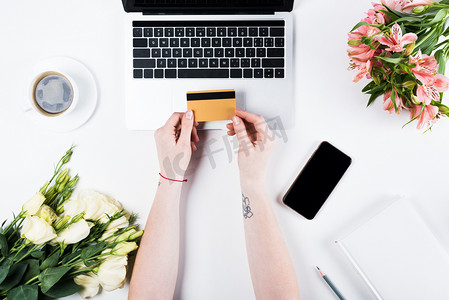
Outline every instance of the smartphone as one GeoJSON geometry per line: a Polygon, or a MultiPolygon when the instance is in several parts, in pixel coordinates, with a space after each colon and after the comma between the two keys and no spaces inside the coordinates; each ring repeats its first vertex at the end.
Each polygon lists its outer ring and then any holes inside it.
{"type": "Polygon", "coordinates": [[[351,164],[351,158],[326,141],[324,141],[319,146],[298,176],[283,198],[283,203],[306,218],[310,220],[314,218],[341,178],[351,164]]]}

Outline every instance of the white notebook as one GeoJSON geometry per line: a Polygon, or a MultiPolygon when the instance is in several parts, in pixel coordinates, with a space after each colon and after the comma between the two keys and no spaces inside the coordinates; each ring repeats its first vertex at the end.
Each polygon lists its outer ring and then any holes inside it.
{"type": "Polygon", "coordinates": [[[449,300],[449,254],[442,246],[424,222],[412,205],[405,198],[396,201],[381,212],[346,236],[336,242],[374,294],[374,299],[395,300],[421,300],[425,299],[440,300],[449,300]]]}

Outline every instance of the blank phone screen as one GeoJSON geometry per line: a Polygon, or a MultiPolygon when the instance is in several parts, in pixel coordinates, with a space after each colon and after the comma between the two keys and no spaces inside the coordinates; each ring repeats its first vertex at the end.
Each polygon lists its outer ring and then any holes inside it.
{"type": "Polygon", "coordinates": [[[318,148],[298,176],[284,197],[283,202],[288,206],[303,216],[308,219],[313,219],[333,190],[351,163],[351,158],[327,142],[322,142],[318,148]]]}

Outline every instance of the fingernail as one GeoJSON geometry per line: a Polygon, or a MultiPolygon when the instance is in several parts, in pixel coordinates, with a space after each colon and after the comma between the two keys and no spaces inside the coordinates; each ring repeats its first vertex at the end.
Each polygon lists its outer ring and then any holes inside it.
{"type": "Polygon", "coordinates": [[[191,120],[193,117],[193,112],[190,110],[188,110],[186,114],[186,118],[189,120],[191,120]]]}
{"type": "Polygon", "coordinates": [[[238,117],[236,116],[234,116],[233,119],[234,122],[237,126],[240,122],[240,121],[238,117]]]}

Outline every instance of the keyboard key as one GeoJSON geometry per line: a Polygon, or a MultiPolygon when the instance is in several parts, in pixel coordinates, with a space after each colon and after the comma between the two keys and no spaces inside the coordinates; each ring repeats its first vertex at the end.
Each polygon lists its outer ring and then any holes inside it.
{"type": "Polygon", "coordinates": [[[254,47],[263,47],[264,43],[263,45],[263,38],[254,38],[254,47]]]}
{"type": "Polygon", "coordinates": [[[157,68],[166,68],[166,59],[157,59],[157,68]]]}
{"type": "Polygon", "coordinates": [[[226,36],[226,28],[220,27],[221,28],[217,28],[217,36],[222,37],[226,36]]]}
{"type": "Polygon", "coordinates": [[[211,59],[209,59],[209,65],[211,68],[215,68],[219,66],[218,65],[219,60],[215,58],[211,59]]]}
{"type": "Polygon", "coordinates": [[[199,37],[204,37],[205,35],[205,28],[196,28],[196,36],[199,37]]]}
{"type": "Polygon", "coordinates": [[[284,38],[275,38],[275,47],[284,47],[284,38]]]}
{"type": "Polygon", "coordinates": [[[150,38],[149,41],[149,47],[158,47],[159,43],[158,44],[158,39],[156,38],[150,38]]]}
{"type": "Polygon", "coordinates": [[[257,57],[265,57],[266,55],[266,49],[264,48],[257,48],[257,57]]]}
{"type": "Polygon", "coordinates": [[[242,78],[242,69],[231,69],[231,73],[230,71],[231,78],[242,78]]]}
{"type": "Polygon", "coordinates": [[[144,37],[152,37],[153,35],[153,28],[144,28],[144,37]]]}
{"type": "Polygon", "coordinates": [[[221,38],[213,38],[212,41],[212,46],[215,47],[221,47],[221,38]]]}
{"type": "Polygon", "coordinates": [[[165,78],[176,78],[176,69],[165,69],[165,78]]]}
{"type": "Polygon", "coordinates": [[[162,57],[168,58],[166,57],[172,57],[171,53],[171,49],[162,49],[162,57]]]}
{"type": "Polygon", "coordinates": [[[150,50],[148,49],[133,49],[133,57],[150,57],[150,50]]]}
{"type": "Polygon", "coordinates": [[[213,57],[213,49],[211,48],[205,48],[204,51],[204,57],[213,57]]]}
{"type": "Polygon", "coordinates": [[[177,60],[175,59],[168,59],[167,62],[168,68],[176,68],[177,66],[177,60]]]}
{"type": "Polygon", "coordinates": [[[266,68],[273,67],[284,67],[284,59],[262,59],[262,67],[266,68]]]}
{"type": "Polygon", "coordinates": [[[133,72],[133,77],[136,78],[143,78],[143,73],[142,69],[134,69],[133,72]]]}
{"type": "Polygon", "coordinates": [[[246,78],[252,78],[253,76],[253,74],[252,69],[244,69],[243,72],[243,77],[246,78]]]}
{"type": "Polygon", "coordinates": [[[224,59],[220,59],[220,67],[223,68],[228,68],[229,66],[229,59],[225,58],[224,59]]]}
{"type": "Polygon", "coordinates": [[[207,68],[208,66],[208,59],[199,59],[199,67],[202,68],[207,68]]]}
{"type": "Polygon", "coordinates": [[[217,57],[223,57],[224,55],[224,49],[222,48],[215,48],[214,51],[214,56],[217,57]]]}
{"type": "Polygon", "coordinates": [[[179,47],[179,38],[170,38],[170,47],[174,48],[175,47],[179,47]]]}
{"type": "Polygon", "coordinates": [[[273,47],[274,43],[274,42],[273,38],[265,38],[265,47],[273,47]]]}
{"type": "Polygon", "coordinates": [[[234,68],[238,68],[240,67],[239,64],[239,59],[235,58],[234,58],[230,60],[230,66],[234,68]]]}
{"type": "Polygon", "coordinates": [[[229,69],[181,69],[179,70],[178,71],[178,78],[229,78],[229,69]]]}
{"type": "Polygon", "coordinates": [[[244,27],[239,27],[238,30],[238,36],[244,37],[248,35],[248,28],[244,27]]]}
{"type": "Polygon", "coordinates": [[[189,37],[193,37],[195,36],[195,32],[194,28],[186,28],[186,36],[189,37]]]}
{"type": "Polygon", "coordinates": [[[225,57],[234,57],[234,49],[232,48],[226,48],[225,51],[225,57]]]}
{"type": "Polygon", "coordinates": [[[145,69],[144,72],[144,78],[153,78],[153,69],[145,69]]]}
{"type": "Polygon", "coordinates": [[[196,59],[190,59],[188,60],[188,64],[189,68],[197,68],[198,64],[198,59],[194,58],[196,59]]]}
{"type": "Polygon", "coordinates": [[[266,27],[263,27],[259,28],[259,36],[268,36],[268,28],[266,27]]]}
{"type": "Polygon", "coordinates": [[[142,37],[142,28],[133,28],[133,37],[142,37]]]}
{"type": "Polygon", "coordinates": [[[237,28],[233,27],[229,27],[228,30],[228,36],[233,37],[237,36],[237,28]]]}
{"type": "Polygon", "coordinates": [[[233,47],[241,47],[242,45],[242,38],[234,38],[233,41],[233,47]]]}
{"type": "Polygon", "coordinates": [[[208,28],[207,29],[207,36],[210,37],[215,37],[216,35],[216,28],[210,27],[208,28]]]}
{"type": "Polygon", "coordinates": [[[157,78],[163,78],[164,70],[162,69],[155,69],[154,72],[154,77],[157,78]]]}
{"type": "Polygon", "coordinates": [[[195,48],[193,51],[193,56],[196,57],[203,57],[203,49],[201,48],[195,48]]]}
{"type": "Polygon", "coordinates": [[[181,38],[181,47],[190,47],[190,39],[188,38],[181,38]]]}
{"type": "Polygon", "coordinates": [[[173,51],[173,57],[182,57],[182,49],[178,48],[174,48],[173,51]]]}
{"type": "Polygon", "coordinates": [[[201,47],[210,47],[211,43],[211,39],[209,38],[202,38],[201,41],[201,47]]]}
{"type": "Polygon", "coordinates": [[[188,49],[183,49],[183,57],[192,57],[192,49],[190,48],[186,48],[188,49]]]}
{"type": "Polygon", "coordinates": [[[263,69],[254,69],[254,78],[263,78],[263,69]]]}
{"type": "Polygon", "coordinates": [[[152,49],[152,57],[156,57],[157,58],[161,57],[161,49],[152,49]]]}
{"type": "Polygon", "coordinates": [[[246,57],[255,57],[255,49],[253,48],[246,48],[246,57]]]}
{"type": "Polygon", "coordinates": [[[184,28],[175,28],[175,36],[178,37],[183,37],[184,35],[184,28]]]}
{"type": "Polygon", "coordinates": [[[252,37],[258,36],[258,28],[254,27],[250,27],[249,30],[249,36],[254,36],[252,37]]]}
{"type": "Polygon", "coordinates": [[[242,68],[247,67],[249,68],[250,66],[250,59],[248,58],[244,58],[242,59],[241,60],[241,66],[242,68]]]}
{"type": "Polygon", "coordinates": [[[284,57],[284,48],[270,48],[268,49],[267,50],[267,57],[284,57]]]}
{"type": "Polygon", "coordinates": [[[253,39],[251,38],[244,38],[243,41],[243,46],[246,47],[253,47],[253,39]]]}
{"type": "Polygon", "coordinates": [[[238,57],[244,57],[245,55],[245,49],[243,48],[236,48],[235,51],[235,56],[238,57]]]}
{"type": "Polygon", "coordinates": [[[260,61],[260,59],[258,58],[254,58],[252,59],[251,60],[251,67],[255,68],[259,68],[261,66],[260,61]]]}
{"type": "Polygon", "coordinates": [[[284,78],[284,69],[275,69],[275,78],[284,78]]]}
{"type": "Polygon", "coordinates": [[[284,36],[285,32],[284,28],[270,28],[270,36],[284,36]]]}
{"type": "Polygon", "coordinates": [[[200,42],[200,38],[191,38],[191,47],[199,47],[201,46],[200,42]]]}
{"type": "Polygon", "coordinates": [[[134,38],[133,41],[133,47],[147,47],[147,39],[145,38],[134,38]]]}
{"type": "Polygon", "coordinates": [[[273,78],[273,69],[264,69],[264,77],[267,78],[273,78]]]}
{"type": "Polygon", "coordinates": [[[154,37],[163,37],[163,28],[154,28],[154,37]]]}
{"type": "Polygon", "coordinates": [[[231,38],[223,38],[222,41],[222,46],[225,47],[231,47],[231,38]]]}
{"type": "Polygon", "coordinates": [[[165,37],[173,37],[174,35],[174,28],[165,28],[164,33],[165,33],[165,37]]]}
{"type": "Polygon", "coordinates": [[[187,68],[187,59],[178,59],[177,64],[178,62],[178,68],[187,68]]]}
{"type": "Polygon", "coordinates": [[[159,40],[159,47],[168,47],[169,45],[169,40],[166,38],[162,38],[160,39],[159,40]]]}

